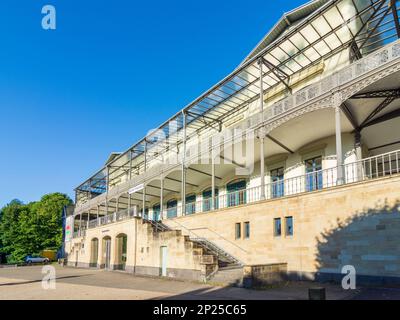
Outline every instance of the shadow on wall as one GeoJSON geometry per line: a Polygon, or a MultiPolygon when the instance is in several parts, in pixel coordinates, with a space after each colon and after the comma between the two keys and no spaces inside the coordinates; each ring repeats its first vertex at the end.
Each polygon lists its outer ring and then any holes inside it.
{"type": "Polygon", "coordinates": [[[331,230],[325,230],[317,239],[317,243],[316,266],[318,271],[316,275],[316,280],[321,281],[331,281],[340,282],[344,276],[341,272],[343,267],[347,265],[354,266],[358,284],[378,285],[379,284],[400,284],[400,200],[393,205],[388,205],[386,199],[382,205],[377,204],[375,208],[371,209],[366,209],[362,212],[358,212],[353,216],[343,221],[337,219],[337,227],[331,230]]]}

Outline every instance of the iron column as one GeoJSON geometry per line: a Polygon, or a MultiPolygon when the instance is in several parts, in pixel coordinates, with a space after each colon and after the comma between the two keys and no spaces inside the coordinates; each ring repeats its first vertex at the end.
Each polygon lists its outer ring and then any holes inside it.
{"type": "Polygon", "coordinates": [[[182,183],[181,190],[182,208],[181,215],[184,216],[186,211],[185,209],[186,205],[186,198],[185,200],[186,194],[186,168],[185,164],[186,158],[186,114],[183,110],[182,112],[183,120],[183,142],[182,163],[182,183]]]}
{"type": "MultiPolygon", "coordinates": [[[[261,189],[260,196],[261,200],[265,200],[265,173],[264,152],[264,140],[265,136],[264,129],[262,126],[261,128],[259,132],[260,148],[260,171],[261,185],[261,189]]],[[[263,126],[264,123],[264,100],[263,79],[263,63],[261,59],[258,61],[260,72],[260,100],[261,122],[263,126]]]]}
{"type": "Polygon", "coordinates": [[[339,106],[335,107],[335,127],[336,143],[336,147],[337,169],[337,184],[339,185],[343,183],[343,160],[342,149],[341,128],[341,110],[339,106]]]}

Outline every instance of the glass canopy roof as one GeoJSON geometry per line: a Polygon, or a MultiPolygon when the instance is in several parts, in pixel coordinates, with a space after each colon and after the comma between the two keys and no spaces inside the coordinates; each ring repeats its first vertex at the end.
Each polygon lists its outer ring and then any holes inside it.
{"type": "Polygon", "coordinates": [[[390,0],[341,0],[323,1],[314,1],[285,15],[279,23],[286,26],[275,40],[269,43],[261,43],[257,46],[263,48],[255,51],[231,74],[207,91],[163,124],[155,131],[145,137],[115,159],[75,190],[96,193],[105,193],[107,182],[107,170],[111,175],[121,169],[125,170],[132,166],[143,165],[145,150],[147,159],[157,156],[165,148],[179,145],[183,138],[184,117],[186,116],[186,131],[187,139],[200,131],[213,129],[220,130],[220,121],[227,121],[259,97],[260,71],[259,62],[262,57],[263,64],[263,89],[267,92],[279,84],[286,84],[290,77],[318,63],[344,49],[351,47],[355,57],[359,58],[397,39],[400,35],[398,12],[398,1],[390,0]]]}

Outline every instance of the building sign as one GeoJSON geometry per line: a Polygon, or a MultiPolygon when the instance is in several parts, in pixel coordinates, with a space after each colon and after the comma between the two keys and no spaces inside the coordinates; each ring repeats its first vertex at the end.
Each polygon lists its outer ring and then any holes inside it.
{"type": "Polygon", "coordinates": [[[131,194],[135,193],[136,192],[140,191],[144,189],[144,184],[139,184],[141,185],[138,185],[130,189],[129,189],[128,193],[131,194]]]}
{"type": "Polygon", "coordinates": [[[73,230],[73,226],[74,220],[73,216],[70,216],[66,218],[65,231],[65,241],[71,241],[72,237],[73,230]]]}

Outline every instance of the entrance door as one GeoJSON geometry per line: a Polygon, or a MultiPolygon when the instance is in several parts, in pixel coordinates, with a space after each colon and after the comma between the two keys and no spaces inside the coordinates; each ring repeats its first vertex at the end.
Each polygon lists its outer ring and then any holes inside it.
{"type": "Polygon", "coordinates": [[[111,257],[111,239],[106,239],[105,242],[105,269],[108,269],[108,271],[111,267],[110,263],[111,257]]]}
{"type": "Polygon", "coordinates": [[[160,249],[160,253],[161,267],[161,276],[167,277],[167,248],[166,246],[162,246],[160,249]]]}

